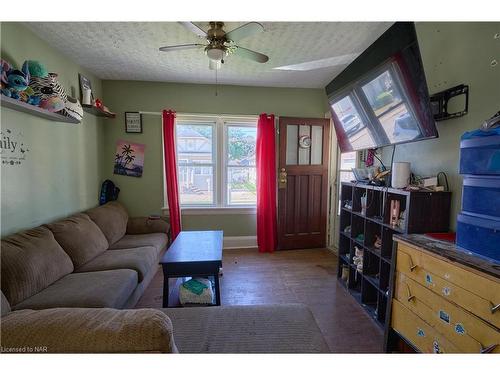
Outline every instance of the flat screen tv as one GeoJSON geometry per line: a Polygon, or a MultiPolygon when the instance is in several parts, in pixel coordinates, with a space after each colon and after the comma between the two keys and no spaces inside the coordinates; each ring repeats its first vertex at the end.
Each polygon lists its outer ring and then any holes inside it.
{"type": "Polygon", "coordinates": [[[345,69],[327,85],[326,91],[341,152],[345,152],[380,147],[438,137],[438,134],[433,116],[414,23],[410,22],[397,22],[392,26],[345,69]]]}

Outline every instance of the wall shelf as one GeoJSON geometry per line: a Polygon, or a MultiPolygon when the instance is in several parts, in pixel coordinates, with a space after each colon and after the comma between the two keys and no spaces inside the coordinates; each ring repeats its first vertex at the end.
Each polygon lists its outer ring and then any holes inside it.
{"type": "Polygon", "coordinates": [[[386,293],[388,288],[393,249],[393,234],[405,233],[447,232],[449,223],[449,213],[451,202],[451,193],[445,192],[408,191],[384,187],[350,183],[342,183],[340,191],[342,206],[347,203],[353,209],[342,207],[340,211],[339,260],[338,264],[337,277],[340,283],[382,328],[386,325],[387,299],[386,293]],[[390,225],[390,200],[400,200],[400,209],[405,212],[404,226],[398,227],[390,225]],[[355,247],[363,251],[363,272],[358,271],[352,260],[355,254],[355,247]],[[361,199],[364,195],[367,199],[366,208],[362,213],[361,206],[361,199]],[[342,267],[347,267],[348,276],[347,280],[342,280],[342,267]],[[376,237],[380,237],[380,247],[375,247],[376,237]],[[350,227],[350,233],[345,233],[346,227],[350,227]],[[355,238],[362,234],[363,241],[355,238]]]}
{"type": "Polygon", "coordinates": [[[115,118],[116,116],[117,115],[113,113],[109,113],[104,111],[99,108],[92,105],[83,105],[82,103],[82,107],[85,112],[92,114],[99,117],[111,118],[115,118]]]}
{"type": "Polygon", "coordinates": [[[76,124],[81,123],[76,119],[56,113],[50,112],[42,108],[5,96],[1,94],[0,102],[1,106],[7,108],[13,109],[21,112],[30,114],[38,117],[57,122],[76,124]]]}

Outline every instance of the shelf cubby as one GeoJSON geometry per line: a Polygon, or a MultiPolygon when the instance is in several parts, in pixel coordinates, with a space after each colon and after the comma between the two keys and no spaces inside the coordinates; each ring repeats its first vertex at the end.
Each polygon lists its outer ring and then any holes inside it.
{"type": "Polygon", "coordinates": [[[393,235],[400,233],[411,233],[444,232],[448,230],[449,212],[451,201],[451,192],[441,192],[407,191],[397,189],[352,183],[342,183],[340,188],[341,198],[339,247],[338,278],[342,285],[347,287],[347,291],[364,307],[377,323],[383,326],[387,315],[387,291],[389,287],[390,273],[393,260],[393,235]],[[400,212],[404,211],[404,225],[400,227],[391,227],[390,222],[390,200],[399,200],[400,212]],[[356,247],[363,251],[363,271],[359,273],[352,261],[356,247]],[[347,284],[341,280],[342,266],[348,266],[349,276],[347,284]],[[362,212],[361,199],[366,194],[366,212],[362,212]],[[380,239],[380,247],[374,247],[377,235],[380,239]],[[352,228],[350,233],[343,232],[348,225],[352,228]],[[353,209],[344,207],[346,201],[353,209]]]}

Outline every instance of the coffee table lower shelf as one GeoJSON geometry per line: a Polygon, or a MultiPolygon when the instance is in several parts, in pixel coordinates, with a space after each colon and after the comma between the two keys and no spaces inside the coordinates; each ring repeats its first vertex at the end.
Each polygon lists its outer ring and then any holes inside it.
{"type": "Polygon", "coordinates": [[[212,304],[195,304],[183,305],[180,303],[179,292],[181,286],[183,282],[187,281],[190,277],[181,277],[177,278],[169,278],[169,289],[168,308],[193,307],[203,307],[218,306],[216,302],[216,292],[213,279],[211,280],[212,284],[213,296],[214,296],[212,304]]]}

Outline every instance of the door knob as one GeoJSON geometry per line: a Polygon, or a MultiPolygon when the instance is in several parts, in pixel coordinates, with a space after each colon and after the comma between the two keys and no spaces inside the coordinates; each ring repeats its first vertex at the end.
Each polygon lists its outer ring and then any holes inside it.
{"type": "Polygon", "coordinates": [[[287,173],[285,169],[286,168],[281,168],[279,173],[278,182],[278,186],[280,189],[285,188],[286,188],[287,180],[287,173]]]}

